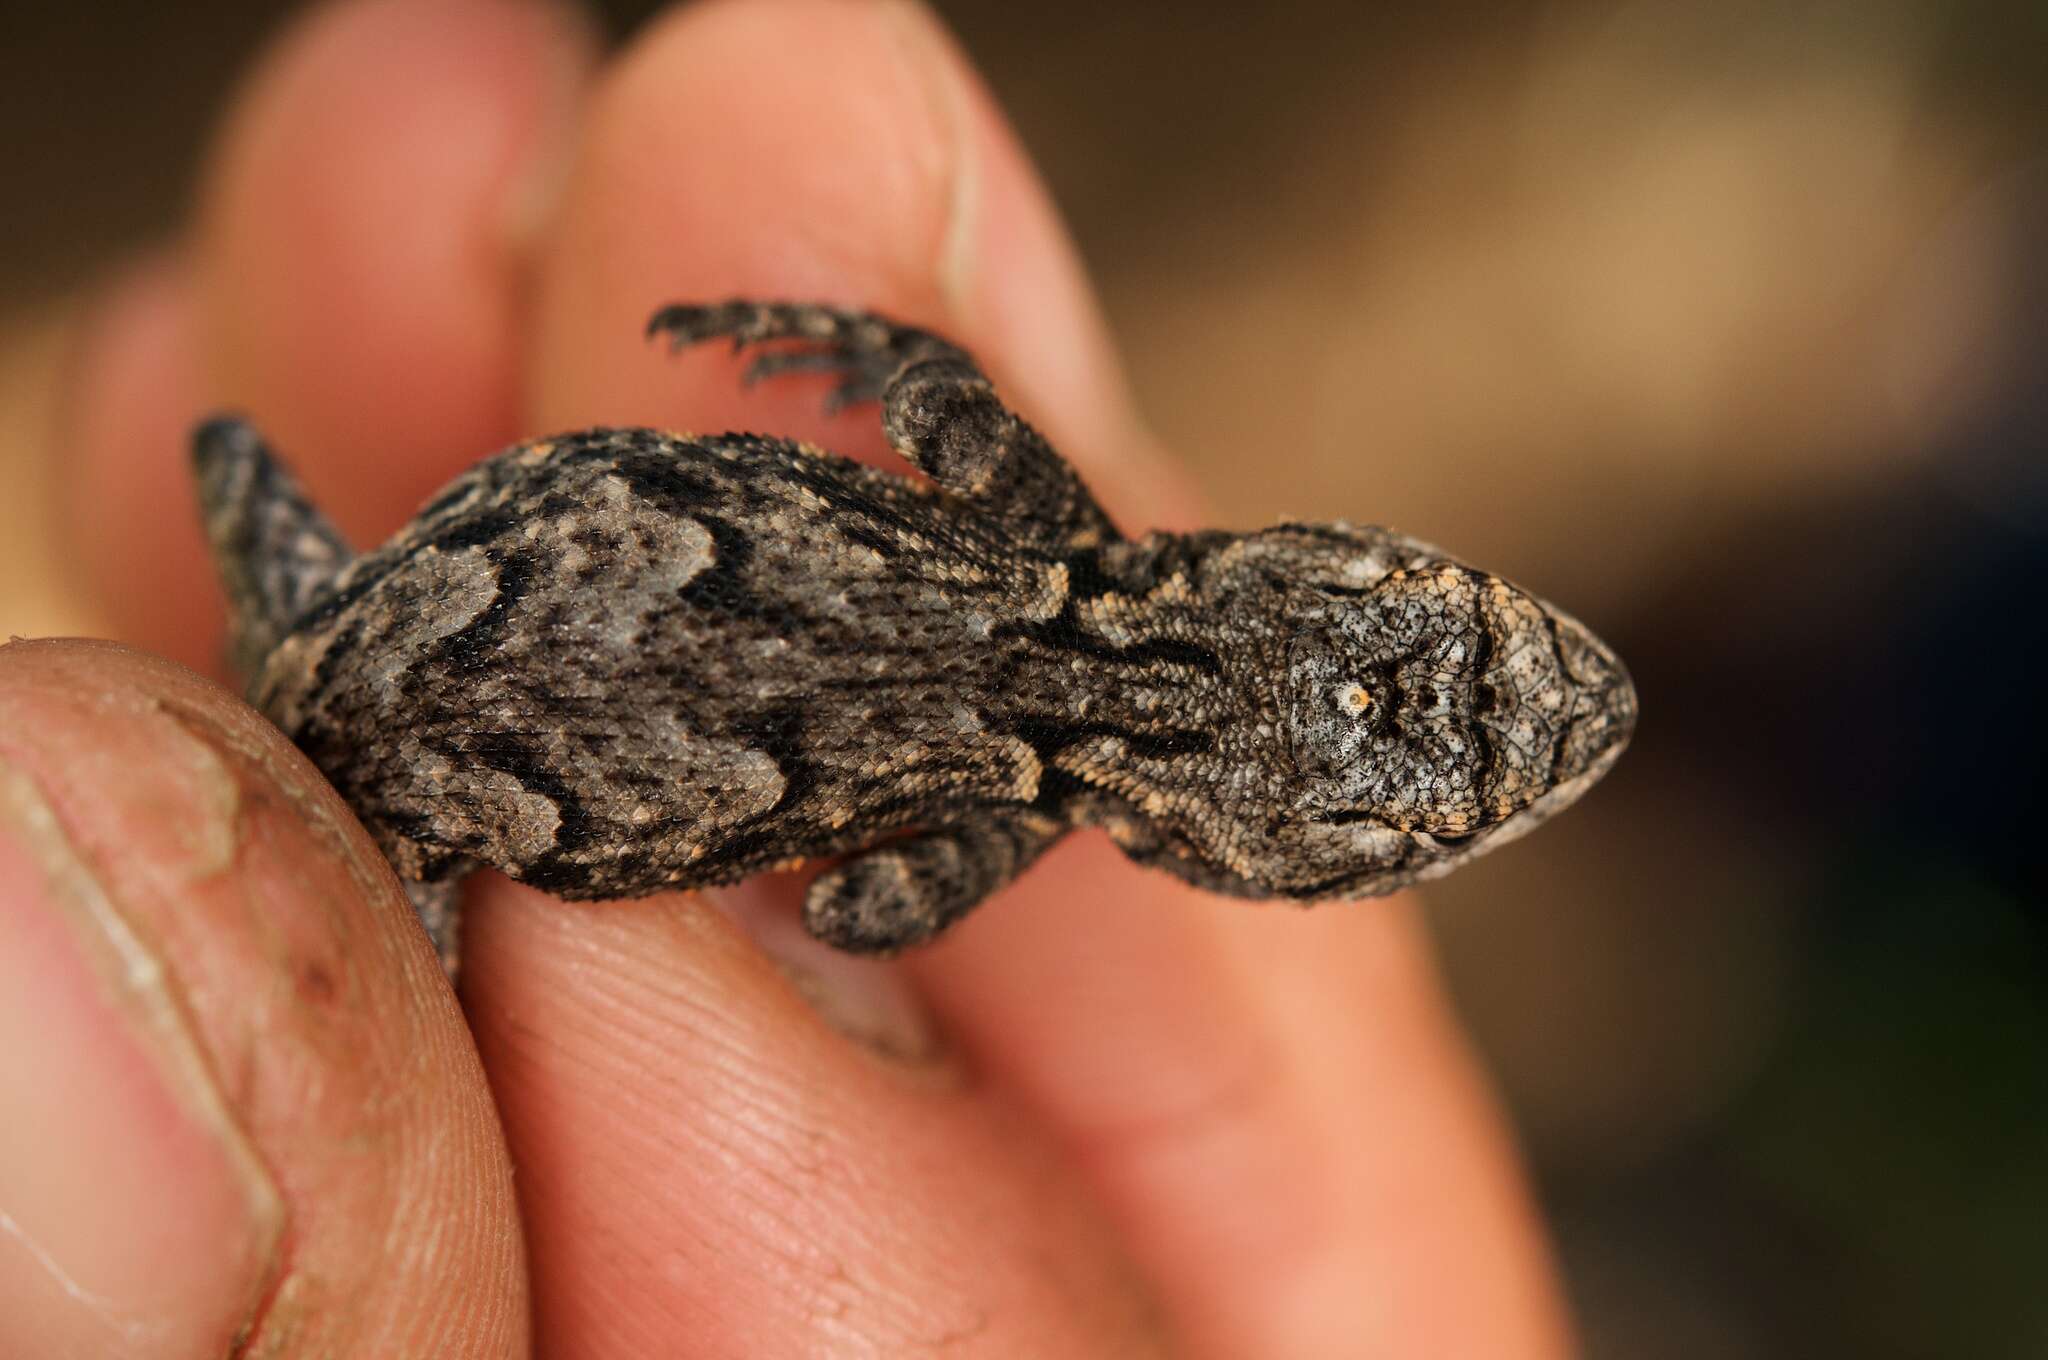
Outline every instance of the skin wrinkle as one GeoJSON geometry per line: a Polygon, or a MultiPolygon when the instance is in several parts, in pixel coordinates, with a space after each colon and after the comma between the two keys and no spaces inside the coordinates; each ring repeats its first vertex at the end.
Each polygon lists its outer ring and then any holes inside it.
{"type": "Polygon", "coordinates": [[[364,900],[399,914],[410,914],[387,863],[379,857],[363,855],[347,829],[354,819],[323,780],[312,774],[295,751],[281,750],[267,725],[243,707],[228,708],[225,723],[218,708],[200,709],[172,698],[157,703],[157,710],[183,727],[195,742],[220,741],[263,773],[273,788],[283,793],[295,817],[318,834],[323,846],[347,868],[354,891],[364,900]]]}
{"type": "MultiPolygon", "coordinates": [[[[188,857],[180,862],[153,857],[146,866],[154,873],[172,875],[177,882],[192,882],[216,876],[230,868],[236,853],[241,800],[239,787],[217,752],[190,726],[172,721],[159,730],[172,737],[157,753],[164,766],[181,770],[179,816],[163,819],[188,857]]],[[[150,720],[168,714],[165,706],[149,698],[125,692],[101,692],[88,694],[83,702],[98,713],[150,720]]],[[[81,779],[113,777],[116,772],[104,756],[93,752],[86,759],[99,761],[77,766],[81,779]]]]}
{"type": "MultiPolygon", "coordinates": [[[[397,916],[411,911],[396,900],[395,884],[385,863],[359,854],[356,841],[344,831],[346,812],[337,808],[330,792],[290,751],[283,751],[261,726],[247,723],[239,706],[226,708],[232,719],[222,723],[218,709],[205,709],[167,697],[152,705],[186,740],[201,746],[216,740],[246,759],[267,779],[270,788],[280,791],[299,823],[315,831],[327,851],[346,868],[355,897],[397,916]]],[[[306,968],[327,961],[302,958],[286,935],[268,926],[269,916],[261,903],[249,899],[244,905],[253,935],[276,970],[298,983],[286,994],[295,1008],[307,1007],[306,968]]],[[[349,907],[344,897],[328,892],[312,893],[310,882],[302,902],[318,904],[331,932],[340,937],[348,936],[349,907]]],[[[388,1112],[398,1093],[372,1091],[362,1110],[369,1119],[388,1112]]],[[[327,985],[349,994],[345,975],[359,966],[344,953],[336,959],[345,977],[327,985]]],[[[415,1070],[427,1070],[434,1056],[420,1047],[406,1047],[415,1070]]],[[[242,1077],[244,1091],[253,1088],[258,1051],[252,1046],[243,1056],[253,1069],[242,1077]]],[[[234,869],[233,861],[220,865],[223,872],[234,869]]]]}
{"type": "Polygon", "coordinates": [[[883,963],[853,958],[812,938],[771,894],[780,878],[766,876],[756,883],[700,890],[698,897],[737,924],[761,947],[791,986],[830,1027],[858,1042],[865,1054],[886,1061],[901,1074],[920,1068],[930,1081],[957,1084],[960,1075],[921,998],[900,972],[883,963]]]}
{"type": "Polygon", "coordinates": [[[191,829],[185,840],[191,859],[177,868],[194,878],[206,878],[229,870],[236,856],[241,798],[240,789],[218,754],[182,725],[172,723],[187,739],[176,744],[178,753],[191,759],[191,782],[204,795],[193,805],[192,814],[183,824],[191,829]]]}
{"type": "Polygon", "coordinates": [[[54,1280],[67,1297],[85,1306],[106,1329],[122,1342],[132,1345],[152,1340],[151,1329],[147,1323],[137,1320],[123,1320],[116,1315],[118,1306],[114,1300],[85,1288],[66,1271],[63,1264],[43,1247],[9,1214],[0,1209],[0,1236],[14,1240],[29,1254],[39,1268],[54,1280]]]}
{"type": "Polygon", "coordinates": [[[664,1137],[615,1149],[615,1155],[659,1158],[691,1166],[719,1168],[733,1202],[707,1220],[700,1208],[679,1200],[666,1218],[674,1224],[681,1243],[696,1243],[696,1257],[738,1267],[766,1282],[790,1305],[816,1297],[819,1276],[845,1267],[840,1253],[828,1252],[804,1220],[816,1210],[818,1183],[799,1166],[788,1172],[782,1157],[764,1164],[763,1152],[783,1153],[779,1126],[734,1119],[708,1119],[705,1111],[691,1124],[664,1137]],[[732,1242],[755,1244],[752,1250],[733,1253],[732,1242]],[[795,1214],[783,1205],[804,1206],[795,1214]]]}
{"type": "Polygon", "coordinates": [[[1260,1112],[1272,1110],[1284,1088],[1285,1056],[1274,1049],[1269,1036],[1260,1033],[1232,1051],[1232,1062],[1204,1067],[1205,1086],[1192,1092],[1179,1092],[1149,1108],[1071,1126],[1069,1134],[1081,1156],[1136,1160],[1171,1154],[1176,1145],[1195,1143],[1234,1128],[1272,1127],[1281,1123],[1260,1112]]]}

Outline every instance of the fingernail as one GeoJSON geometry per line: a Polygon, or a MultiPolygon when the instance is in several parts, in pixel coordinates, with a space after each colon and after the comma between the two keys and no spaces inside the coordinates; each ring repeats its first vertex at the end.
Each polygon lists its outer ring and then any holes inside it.
{"type": "Polygon", "coordinates": [[[505,198],[507,236],[516,254],[524,254],[542,238],[551,223],[573,167],[579,139],[583,98],[603,45],[596,21],[581,5],[553,0],[537,0],[531,8],[543,31],[538,39],[545,64],[536,125],[523,162],[515,169],[505,198]]]}
{"type": "Polygon", "coordinates": [[[926,108],[935,139],[934,148],[946,177],[945,219],[937,243],[933,277],[949,314],[967,316],[976,271],[981,179],[977,140],[972,134],[969,93],[959,79],[962,58],[938,18],[918,0],[889,0],[877,7],[878,17],[897,57],[898,77],[914,90],[926,108]]]}
{"type": "Polygon", "coordinates": [[[27,770],[0,757],[0,1091],[6,1092],[7,1117],[0,1121],[0,1355],[224,1355],[259,1307],[275,1269],[284,1213],[278,1192],[234,1118],[185,1019],[173,982],[147,943],[133,931],[27,770]]]}
{"type": "Polygon", "coordinates": [[[927,1061],[937,1056],[939,1045],[926,1008],[900,970],[888,961],[850,955],[816,940],[806,933],[785,892],[770,886],[787,879],[776,875],[701,894],[742,927],[828,1025],[880,1054],[901,1061],[927,1061]]]}

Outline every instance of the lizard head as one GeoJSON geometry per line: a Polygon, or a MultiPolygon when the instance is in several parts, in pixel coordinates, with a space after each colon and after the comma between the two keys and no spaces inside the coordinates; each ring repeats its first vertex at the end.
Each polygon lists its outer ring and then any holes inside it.
{"type": "Polygon", "coordinates": [[[1279,814],[1255,829],[1241,819],[1226,853],[1231,872],[1251,890],[1293,897],[1374,895],[1442,872],[1531,828],[1578,797],[1610,767],[1630,738],[1637,710],[1633,687],[1618,658],[1578,622],[1521,589],[1385,530],[1336,526],[1287,526],[1243,539],[1233,608],[1260,611],[1270,697],[1261,710],[1278,716],[1241,750],[1283,790],[1279,814]]]}

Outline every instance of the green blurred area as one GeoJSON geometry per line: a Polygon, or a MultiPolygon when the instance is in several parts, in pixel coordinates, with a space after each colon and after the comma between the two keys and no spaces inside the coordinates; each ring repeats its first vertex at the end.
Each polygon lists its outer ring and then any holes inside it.
{"type": "MultiPolygon", "coordinates": [[[[2048,561],[2048,7],[2037,3],[1376,5],[1015,4],[941,3],[1040,161],[1098,281],[1150,418],[1241,525],[1293,514],[1395,523],[1567,601],[1631,662],[1645,713],[1635,750],[1580,810],[1431,892],[1446,969],[1537,1166],[1593,1356],[2048,1356],[2048,955],[2041,826],[2043,617],[2048,561]]],[[[116,4],[8,13],[0,309],[31,318],[128,253],[175,231],[206,139],[239,73],[291,8],[214,0],[180,7],[116,4]]],[[[600,5],[622,37],[654,6],[600,5]]],[[[30,587],[0,582],[0,634],[30,587]]]]}
{"type": "Polygon", "coordinates": [[[1850,1319],[1861,1354],[2028,1356],[2048,1350],[2048,1295],[2041,1290],[2041,1217],[2048,1200],[2048,999],[2042,985],[2039,928],[2024,905],[1961,862],[1900,856],[1889,843],[1853,847],[1810,906],[1823,923],[1808,987],[1769,1064],[1728,1115],[1729,1176],[1755,1188],[1790,1231],[1808,1239],[1814,1307],[1850,1319]]]}

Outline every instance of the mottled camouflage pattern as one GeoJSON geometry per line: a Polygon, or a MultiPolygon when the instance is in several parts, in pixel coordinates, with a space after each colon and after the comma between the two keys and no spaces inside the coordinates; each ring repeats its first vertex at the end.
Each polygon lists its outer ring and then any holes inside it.
{"type": "Polygon", "coordinates": [[[677,343],[795,341],[757,358],[753,375],[827,367],[843,376],[836,401],[880,400],[890,442],[931,481],[913,481],[773,437],[595,430],[515,446],[460,477],[385,546],[355,558],[246,425],[222,419],[200,430],[195,449],[207,524],[235,610],[235,643],[255,703],[316,760],[408,880],[442,881],[482,863],[569,898],[628,897],[856,851],[811,887],[805,918],[813,933],[851,950],[888,951],[927,939],[1011,879],[1071,827],[1101,825],[1131,857],[1231,895],[1304,899],[1376,895],[1439,873],[1533,826],[1580,794],[1621,752],[1636,716],[1632,689],[1616,657],[1573,620],[1506,583],[1385,530],[1334,525],[1121,538],[1065,462],[999,401],[972,360],[944,340],[873,316],[804,305],[668,307],[651,326],[677,343]]]}

